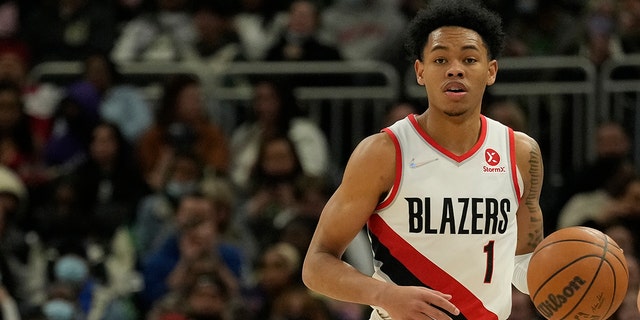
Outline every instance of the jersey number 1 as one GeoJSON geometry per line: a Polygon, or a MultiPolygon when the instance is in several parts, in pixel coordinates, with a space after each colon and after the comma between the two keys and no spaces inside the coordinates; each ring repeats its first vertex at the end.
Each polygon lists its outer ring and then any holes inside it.
{"type": "Polygon", "coordinates": [[[491,283],[493,273],[494,251],[494,242],[495,241],[491,240],[484,247],[484,251],[486,254],[486,267],[484,279],[484,283],[491,283]]]}

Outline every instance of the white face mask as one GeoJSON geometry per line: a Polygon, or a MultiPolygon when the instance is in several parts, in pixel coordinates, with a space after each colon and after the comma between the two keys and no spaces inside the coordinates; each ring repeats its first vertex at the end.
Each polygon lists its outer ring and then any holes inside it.
{"type": "Polygon", "coordinates": [[[73,320],[75,313],[75,309],[74,305],[70,302],[66,300],[62,299],[54,299],[45,303],[42,308],[45,315],[49,320],[73,320]]]}

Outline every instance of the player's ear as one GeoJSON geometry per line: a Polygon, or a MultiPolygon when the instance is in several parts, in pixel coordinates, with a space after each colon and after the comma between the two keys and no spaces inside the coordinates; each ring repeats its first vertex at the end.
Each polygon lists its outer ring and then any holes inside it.
{"type": "Polygon", "coordinates": [[[494,84],[496,79],[498,68],[498,64],[496,59],[489,61],[488,72],[487,86],[490,86],[494,84]]]}
{"type": "Polygon", "coordinates": [[[423,77],[424,64],[418,59],[417,58],[414,64],[414,68],[416,76],[417,83],[422,86],[424,86],[425,85],[423,77]]]}

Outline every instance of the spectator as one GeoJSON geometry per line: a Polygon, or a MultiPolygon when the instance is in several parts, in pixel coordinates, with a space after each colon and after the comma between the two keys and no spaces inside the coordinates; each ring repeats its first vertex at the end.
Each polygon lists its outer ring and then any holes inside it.
{"type": "Polygon", "coordinates": [[[33,10],[29,12],[23,25],[25,36],[33,52],[34,64],[47,61],[75,61],[84,59],[92,52],[97,50],[109,52],[116,36],[116,24],[113,11],[109,5],[101,1],[77,0],[69,1],[41,1],[40,6],[34,6],[33,10]]]}
{"type": "Polygon", "coordinates": [[[330,170],[328,143],[325,134],[316,124],[302,115],[292,89],[286,82],[275,79],[261,79],[256,82],[253,88],[253,98],[251,102],[251,117],[233,131],[231,138],[231,151],[233,162],[231,177],[235,185],[244,193],[248,190],[250,173],[256,162],[261,141],[274,137],[285,135],[293,142],[305,175],[322,176],[330,170]]]}
{"type": "MultiPolygon", "coordinates": [[[[401,66],[405,66],[404,54],[399,50],[403,47],[397,43],[402,40],[397,36],[404,30],[407,20],[400,10],[397,1],[383,0],[337,0],[322,11],[320,38],[337,47],[345,60],[357,61],[362,60],[374,60],[390,62],[396,66],[399,59],[403,61],[401,66]]],[[[401,71],[407,70],[403,67],[401,71]]]]}
{"type": "Polygon", "coordinates": [[[418,106],[412,102],[406,101],[397,101],[391,105],[387,111],[385,115],[381,129],[387,127],[391,125],[397,121],[402,119],[406,117],[407,115],[412,114],[418,114],[418,106]]]}
{"type": "Polygon", "coordinates": [[[93,53],[84,60],[84,71],[81,79],[69,87],[69,91],[76,96],[81,96],[82,91],[91,92],[91,99],[87,99],[90,105],[90,109],[94,111],[101,120],[112,122],[117,125],[129,144],[135,144],[140,135],[150,127],[153,119],[152,110],[139,89],[125,82],[114,63],[103,53],[93,53]]]}
{"type": "Polygon", "coordinates": [[[49,183],[47,190],[48,197],[42,199],[42,202],[33,204],[32,213],[33,218],[30,222],[31,228],[38,236],[41,242],[51,247],[58,247],[66,243],[85,243],[89,236],[90,222],[90,217],[85,211],[81,209],[77,189],[67,175],[56,179],[49,183]]]}
{"type": "Polygon", "coordinates": [[[625,0],[619,1],[618,12],[618,22],[617,31],[620,37],[623,52],[627,54],[636,53],[640,52],[640,1],[636,0],[625,0]]]}
{"type": "Polygon", "coordinates": [[[229,269],[238,282],[243,282],[245,261],[239,249],[221,240],[217,225],[215,207],[211,201],[199,193],[192,193],[182,197],[177,209],[175,223],[176,231],[167,238],[160,248],[153,252],[148,258],[141,262],[141,268],[144,278],[144,288],[140,295],[143,310],[147,310],[162,297],[171,290],[177,288],[187,274],[186,269],[190,263],[202,257],[210,255],[221,262],[225,267],[229,269]]]}
{"type": "Polygon", "coordinates": [[[239,285],[236,280],[218,260],[210,256],[204,256],[193,261],[185,267],[185,271],[178,284],[155,304],[146,319],[151,320],[174,319],[205,319],[228,320],[234,319],[235,309],[239,307],[239,285]]]}
{"type": "Polygon", "coordinates": [[[86,214],[91,216],[91,235],[97,239],[109,240],[117,228],[123,226],[128,226],[132,221],[135,214],[135,209],[142,196],[146,194],[144,182],[132,157],[131,147],[126,141],[116,125],[106,122],[102,122],[93,129],[87,159],[78,166],[70,175],[77,193],[80,209],[86,214]]]}
{"type": "Polygon", "coordinates": [[[627,185],[636,175],[635,169],[633,165],[624,159],[616,158],[610,158],[599,161],[600,170],[591,174],[598,175],[598,185],[592,190],[579,192],[570,197],[566,203],[561,209],[558,216],[557,228],[561,228],[578,225],[599,225],[608,217],[607,209],[615,204],[617,199],[623,196],[627,185]]]}
{"type": "MultiPolygon", "coordinates": [[[[235,190],[231,181],[226,177],[205,177],[200,184],[200,191],[213,202],[216,209],[218,226],[221,237],[225,242],[240,248],[247,261],[252,261],[258,254],[258,245],[256,239],[252,234],[248,225],[238,211],[238,195],[235,190]]],[[[248,274],[252,270],[246,270],[248,274]]]]}
{"type": "Polygon", "coordinates": [[[239,10],[235,1],[211,0],[197,0],[193,17],[193,21],[196,32],[196,40],[191,47],[185,48],[187,52],[186,56],[188,61],[193,61],[202,62],[210,66],[220,68],[226,63],[236,61],[240,61],[245,59],[242,50],[239,36],[235,29],[233,21],[235,16],[239,10]]]}
{"type": "Polygon", "coordinates": [[[257,240],[260,251],[276,241],[281,231],[288,222],[295,217],[295,194],[296,182],[304,176],[300,162],[293,143],[285,137],[274,137],[263,141],[260,147],[257,161],[250,176],[251,185],[241,212],[253,235],[257,240]]]}
{"type": "Polygon", "coordinates": [[[312,0],[294,0],[289,7],[287,26],[281,33],[278,40],[267,52],[265,60],[272,61],[336,61],[342,59],[337,48],[326,44],[320,41],[318,37],[318,31],[320,27],[320,9],[312,0]]]}
{"type": "Polygon", "coordinates": [[[132,158],[131,149],[115,124],[105,122],[96,126],[92,132],[88,156],[89,157],[68,175],[77,196],[79,210],[85,215],[88,222],[87,237],[82,243],[86,251],[92,254],[86,256],[92,265],[100,266],[101,272],[94,274],[104,285],[115,292],[129,295],[137,289],[131,280],[137,276],[135,269],[137,258],[129,227],[132,223],[138,202],[145,193],[145,184],[132,158]]]}
{"type": "Polygon", "coordinates": [[[283,9],[266,0],[241,0],[242,5],[241,12],[235,17],[234,21],[235,27],[239,34],[244,56],[251,61],[259,61],[264,59],[268,49],[276,40],[281,31],[286,27],[286,15],[283,9]]]}
{"type": "Polygon", "coordinates": [[[607,59],[617,59],[624,54],[616,28],[616,3],[612,0],[593,0],[588,3],[584,17],[583,26],[584,30],[580,50],[581,54],[587,57],[598,69],[607,59]]]}
{"type": "Polygon", "coordinates": [[[170,77],[165,83],[162,96],[154,124],[139,138],[137,145],[137,154],[145,180],[153,190],[159,190],[168,166],[176,152],[186,151],[195,153],[199,160],[203,162],[206,172],[217,175],[225,175],[228,171],[230,154],[227,138],[223,131],[210,119],[206,113],[200,80],[193,76],[180,74],[170,77]]]}
{"type": "Polygon", "coordinates": [[[111,53],[111,57],[117,64],[143,61],[152,62],[182,61],[184,57],[183,49],[189,47],[195,42],[196,34],[192,22],[193,17],[188,8],[189,0],[152,0],[154,5],[149,11],[141,13],[125,24],[116,40],[111,53]]]}
{"type": "MultiPolygon", "coordinates": [[[[309,61],[341,61],[343,60],[337,47],[324,42],[319,38],[320,22],[320,9],[314,1],[310,0],[294,0],[289,7],[287,23],[286,28],[281,31],[276,42],[269,47],[264,60],[269,61],[286,61],[290,62],[309,61]]],[[[315,74],[299,74],[290,76],[290,80],[298,86],[302,87],[307,86],[338,86],[342,84],[348,84],[350,80],[347,76],[339,75],[315,74]]]]}
{"type": "Polygon", "coordinates": [[[51,135],[52,119],[57,105],[64,95],[64,89],[57,85],[49,82],[45,83],[39,83],[37,79],[30,79],[29,74],[33,61],[32,62],[31,51],[27,43],[19,40],[5,40],[0,43],[0,82],[9,81],[18,85],[22,93],[22,97],[24,112],[28,116],[32,138],[36,148],[37,155],[41,158],[44,145],[51,135]]]}
{"type": "Polygon", "coordinates": [[[28,178],[26,175],[29,167],[36,162],[36,147],[31,134],[29,119],[24,111],[22,97],[22,92],[19,86],[13,82],[3,81],[0,86],[0,164],[7,166],[21,175],[23,180],[26,182],[28,178]]]}
{"type": "Polygon", "coordinates": [[[556,55],[577,55],[580,44],[580,32],[581,24],[575,16],[565,10],[558,1],[549,0],[532,1],[530,6],[517,6],[517,18],[513,19],[506,30],[508,39],[504,53],[505,56],[533,56],[556,55]]]}
{"type": "Polygon", "coordinates": [[[44,280],[37,262],[36,238],[19,227],[16,221],[23,210],[28,207],[29,198],[26,186],[15,172],[6,166],[0,165],[0,270],[1,274],[0,285],[17,302],[20,311],[41,302],[39,292],[44,284],[44,280]]]}
{"type": "Polygon", "coordinates": [[[599,124],[596,131],[594,144],[595,154],[595,158],[584,165],[567,174],[567,181],[564,188],[558,198],[558,203],[554,204],[558,208],[556,212],[560,212],[561,209],[573,195],[577,193],[595,190],[604,186],[604,182],[616,171],[611,169],[617,168],[610,166],[620,159],[630,162],[631,142],[631,138],[623,126],[619,123],[611,121],[606,121],[599,124]]]}
{"type": "Polygon", "coordinates": [[[42,309],[49,319],[78,319],[121,320],[136,320],[137,312],[131,303],[130,296],[120,296],[107,288],[96,278],[91,269],[91,264],[83,249],[74,244],[68,247],[59,248],[59,255],[52,263],[53,278],[48,287],[48,300],[43,304],[42,309]]]}
{"type": "Polygon", "coordinates": [[[326,302],[321,298],[312,294],[305,286],[296,286],[283,291],[273,302],[273,307],[271,311],[269,319],[300,319],[302,318],[310,320],[326,320],[335,319],[326,302]]]}
{"type": "Polygon", "coordinates": [[[179,152],[172,158],[172,162],[169,167],[161,189],[145,196],[141,200],[137,209],[136,220],[133,227],[138,255],[141,260],[145,260],[151,252],[155,252],[161,244],[175,229],[175,217],[176,209],[182,197],[196,191],[203,178],[204,172],[203,165],[193,153],[179,152]]]}
{"type": "Polygon", "coordinates": [[[248,291],[244,292],[244,296],[249,314],[245,319],[268,319],[274,308],[275,301],[290,288],[298,287],[302,285],[300,273],[302,260],[297,250],[291,245],[287,243],[277,243],[269,245],[260,257],[259,264],[256,269],[256,274],[255,284],[248,291]]]}
{"type": "Polygon", "coordinates": [[[505,99],[496,99],[487,105],[484,114],[488,117],[500,122],[516,131],[524,132],[528,132],[528,126],[527,117],[521,105],[517,101],[507,98],[505,99]]]}

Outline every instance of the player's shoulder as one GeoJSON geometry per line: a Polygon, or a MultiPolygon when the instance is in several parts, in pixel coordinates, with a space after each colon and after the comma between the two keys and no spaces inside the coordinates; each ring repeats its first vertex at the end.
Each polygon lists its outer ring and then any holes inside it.
{"type": "Polygon", "coordinates": [[[519,131],[514,131],[516,154],[517,160],[519,164],[538,162],[541,161],[541,155],[540,148],[538,142],[534,138],[523,132],[519,131]]]}

